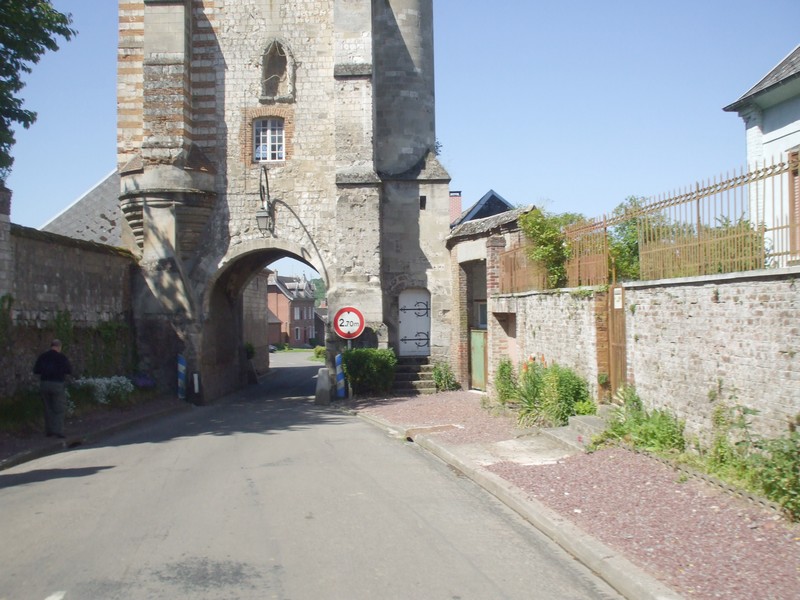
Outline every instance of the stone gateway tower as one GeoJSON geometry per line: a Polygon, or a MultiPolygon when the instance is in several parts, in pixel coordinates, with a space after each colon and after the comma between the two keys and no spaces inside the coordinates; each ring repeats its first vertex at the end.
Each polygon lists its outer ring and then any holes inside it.
{"type": "MultiPolygon", "coordinates": [[[[251,279],[276,259],[291,255],[316,269],[327,284],[330,315],[346,305],[362,311],[368,328],[356,344],[393,348],[398,355],[446,356],[449,344],[450,266],[444,240],[449,232],[449,176],[436,160],[435,143],[432,0],[120,0],[118,111],[118,164],[121,176],[120,204],[126,220],[124,240],[141,260],[134,310],[142,365],[165,381],[175,381],[177,354],[185,355],[190,375],[198,374],[198,401],[209,400],[243,385],[246,380],[243,342],[242,291],[251,279]]],[[[327,334],[330,356],[340,342],[330,330],[327,334]]]]}

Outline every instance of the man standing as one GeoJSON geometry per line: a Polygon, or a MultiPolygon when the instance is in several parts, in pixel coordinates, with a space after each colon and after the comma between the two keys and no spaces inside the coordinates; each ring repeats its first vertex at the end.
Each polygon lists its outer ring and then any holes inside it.
{"type": "Polygon", "coordinates": [[[40,389],[44,406],[45,425],[46,435],[52,437],[64,438],[64,420],[66,409],[65,379],[67,375],[71,375],[72,371],[70,363],[66,356],[60,352],[62,345],[59,339],[54,339],[51,343],[50,350],[43,353],[37,358],[32,372],[40,376],[40,389]]]}

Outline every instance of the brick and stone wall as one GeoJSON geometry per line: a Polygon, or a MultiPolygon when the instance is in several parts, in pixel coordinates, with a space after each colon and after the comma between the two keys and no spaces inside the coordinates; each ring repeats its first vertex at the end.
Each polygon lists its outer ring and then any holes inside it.
{"type": "Polygon", "coordinates": [[[533,354],[538,360],[542,355],[548,363],[555,363],[571,368],[587,379],[592,390],[596,394],[597,380],[597,370],[596,351],[597,335],[594,297],[590,295],[572,293],[568,291],[532,293],[516,297],[516,338],[520,360],[524,360],[533,354]]]}
{"type": "Polygon", "coordinates": [[[269,357],[268,322],[269,311],[267,306],[268,288],[268,274],[263,272],[254,277],[245,288],[243,294],[244,342],[252,344],[256,354],[253,359],[253,365],[258,373],[266,372],[269,368],[269,357]]]}
{"type": "Polygon", "coordinates": [[[31,368],[36,356],[47,348],[52,337],[60,337],[77,373],[83,375],[134,374],[134,334],[131,313],[131,280],[135,262],[130,254],[122,250],[18,226],[10,225],[11,262],[10,287],[6,293],[10,299],[10,309],[0,319],[9,318],[2,329],[0,368],[0,395],[12,394],[17,388],[36,383],[31,368]]]}
{"type": "Polygon", "coordinates": [[[629,378],[651,406],[667,408],[686,420],[687,431],[696,435],[708,431],[712,412],[719,402],[750,407],[759,412],[752,418],[755,433],[785,433],[787,419],[800,413],[800,285],[796,282],[800,269],[790,268],[773,273],[766,271],[746,277],[722,276],[663,285],[634,284],[626,286],[626,341],[629,378]]]}
{"type": "MultiPolygon", "coordinates": [[[[797,281],[800,269],[793,267],[780,270],[644,283],[625,283],[625,317],[627,376],[648,408],[665,408],[686,422],[686,434],[708,441],[713,410],[723,401],[729,407],[740,405],[759,411],[752,419],[752,431],[757,434],[774,435],[785,434],[787,420],[800,413],[800,285],[797,281]]],[[[608,323],[602,312],[606,291],[600,290],[588,295],[583,289],[501,296],[491,300],[489,310],[516,315],[516,347],[520,357],[543,354],[546,359],[572,368],[587,379],[595,394],[599,393],[596,377],[607,370],[608,323]]]]}

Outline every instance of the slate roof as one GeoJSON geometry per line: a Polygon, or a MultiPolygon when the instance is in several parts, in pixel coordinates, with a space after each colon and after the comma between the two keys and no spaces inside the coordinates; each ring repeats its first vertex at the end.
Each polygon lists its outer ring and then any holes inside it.
{"type": "Polygon", "coordinates": [[[304,275],[302,277],[288,276],[280,276],[271,271],[268,281],[270,285],[275,285],[279,291],[291,300],[314,299],[314,289],[313,284],[306,279],[304,275]]]}
{"type": "Polygon", "coordinates": [[[736,101],[722,109],[729,112],[735,111],[753,102],[756,98],[774,90],[790,81],[800,78],[800,44],[796,48],[755,85],[736,101]]]}
{"type": "Polygon", "coordinates": [[[119,207],[120,181],[119,171],[114,170],[82,196],[43,226],[40,230],[77,239],[105,244],[118,247],[122,245],[121,234],[121,227],[123,216],[119,207]]]}
{"type": "Polygon", "coordinates": [[[470,207],[461,213],[461,214],[451,225],[451,229],[465,222],[477,219],[481,219],[505,212],[515,208],[507,201],[493,190],[491,188],[483,197],[470,207]]]}
{"type": "Polygon", "coordinates": [[[504,228],[504,227],[515,223],[520,216],[536,208],[532,206],[516,208],[505,212],[481,219],[471,220],[463,223],[453,228],[447,239],[452,240],[474,236],[478,236],[504,228]]]}

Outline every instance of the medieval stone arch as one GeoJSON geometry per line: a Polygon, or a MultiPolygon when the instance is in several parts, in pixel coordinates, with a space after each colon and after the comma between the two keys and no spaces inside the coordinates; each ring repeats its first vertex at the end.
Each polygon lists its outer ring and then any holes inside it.
{"type": "MultiPolygon", "coordinates": [[[[188,371],[203,380],[202,400],[210,400],[241,384],[239,294],[250,277],[275,257],[293,255],[315,268],[327,284],[329,312],[353,304],[363,312],[373,345],[393,348],[398,339],[396,312],[399,278],[430,290],[436,306],[431,352],[446,356],[449,346],[448,301],[451,280],[445,241],[450,226],[448,176],[435,156],[432,0],[337,0],[314,3],[269,2],[217,3],[207,0],[158,2],[131,0],[125,4],[125,22],[141,23],[138,28],[121,27],[118,147],[122,206],[141,270],[141,301],[135,309],[149,363],[164,364],[168,375],[175,348],[186,350],[188,371]],[[254,151],[253,122],[271,146],[269,156],[254,151]],[[269,173],[269,198],[260,198],[265,162],[269,173]],[[257,219],[268,211],[268,227],[262,227],[257,219]],[[157,343],[162,332],[173,341],[169,345],[157,343]],[[260,119],[283,119],[274,128],[260,119]]],[[[330,366],[335,343],[328,344],[330,366]]]]}
{"type": "Polygon", "coordinates": [[[289,242],[281,242],[271,238],[241,245],[222,262],[217,270],[204,283],[204,289],[197,294],[202,298],[202,326],[196,329],[195,350],[203,378],[204,395],[214,398],[236,389],[246,384],[248,376],[244,354],[245,324],[243,313],[243,294],[249,283],[272,262],[281,258],[290,257],[304,262],[319,272],[324,280],[324,269],[303,257],[309,256],[308,250],[289,242]]]}

